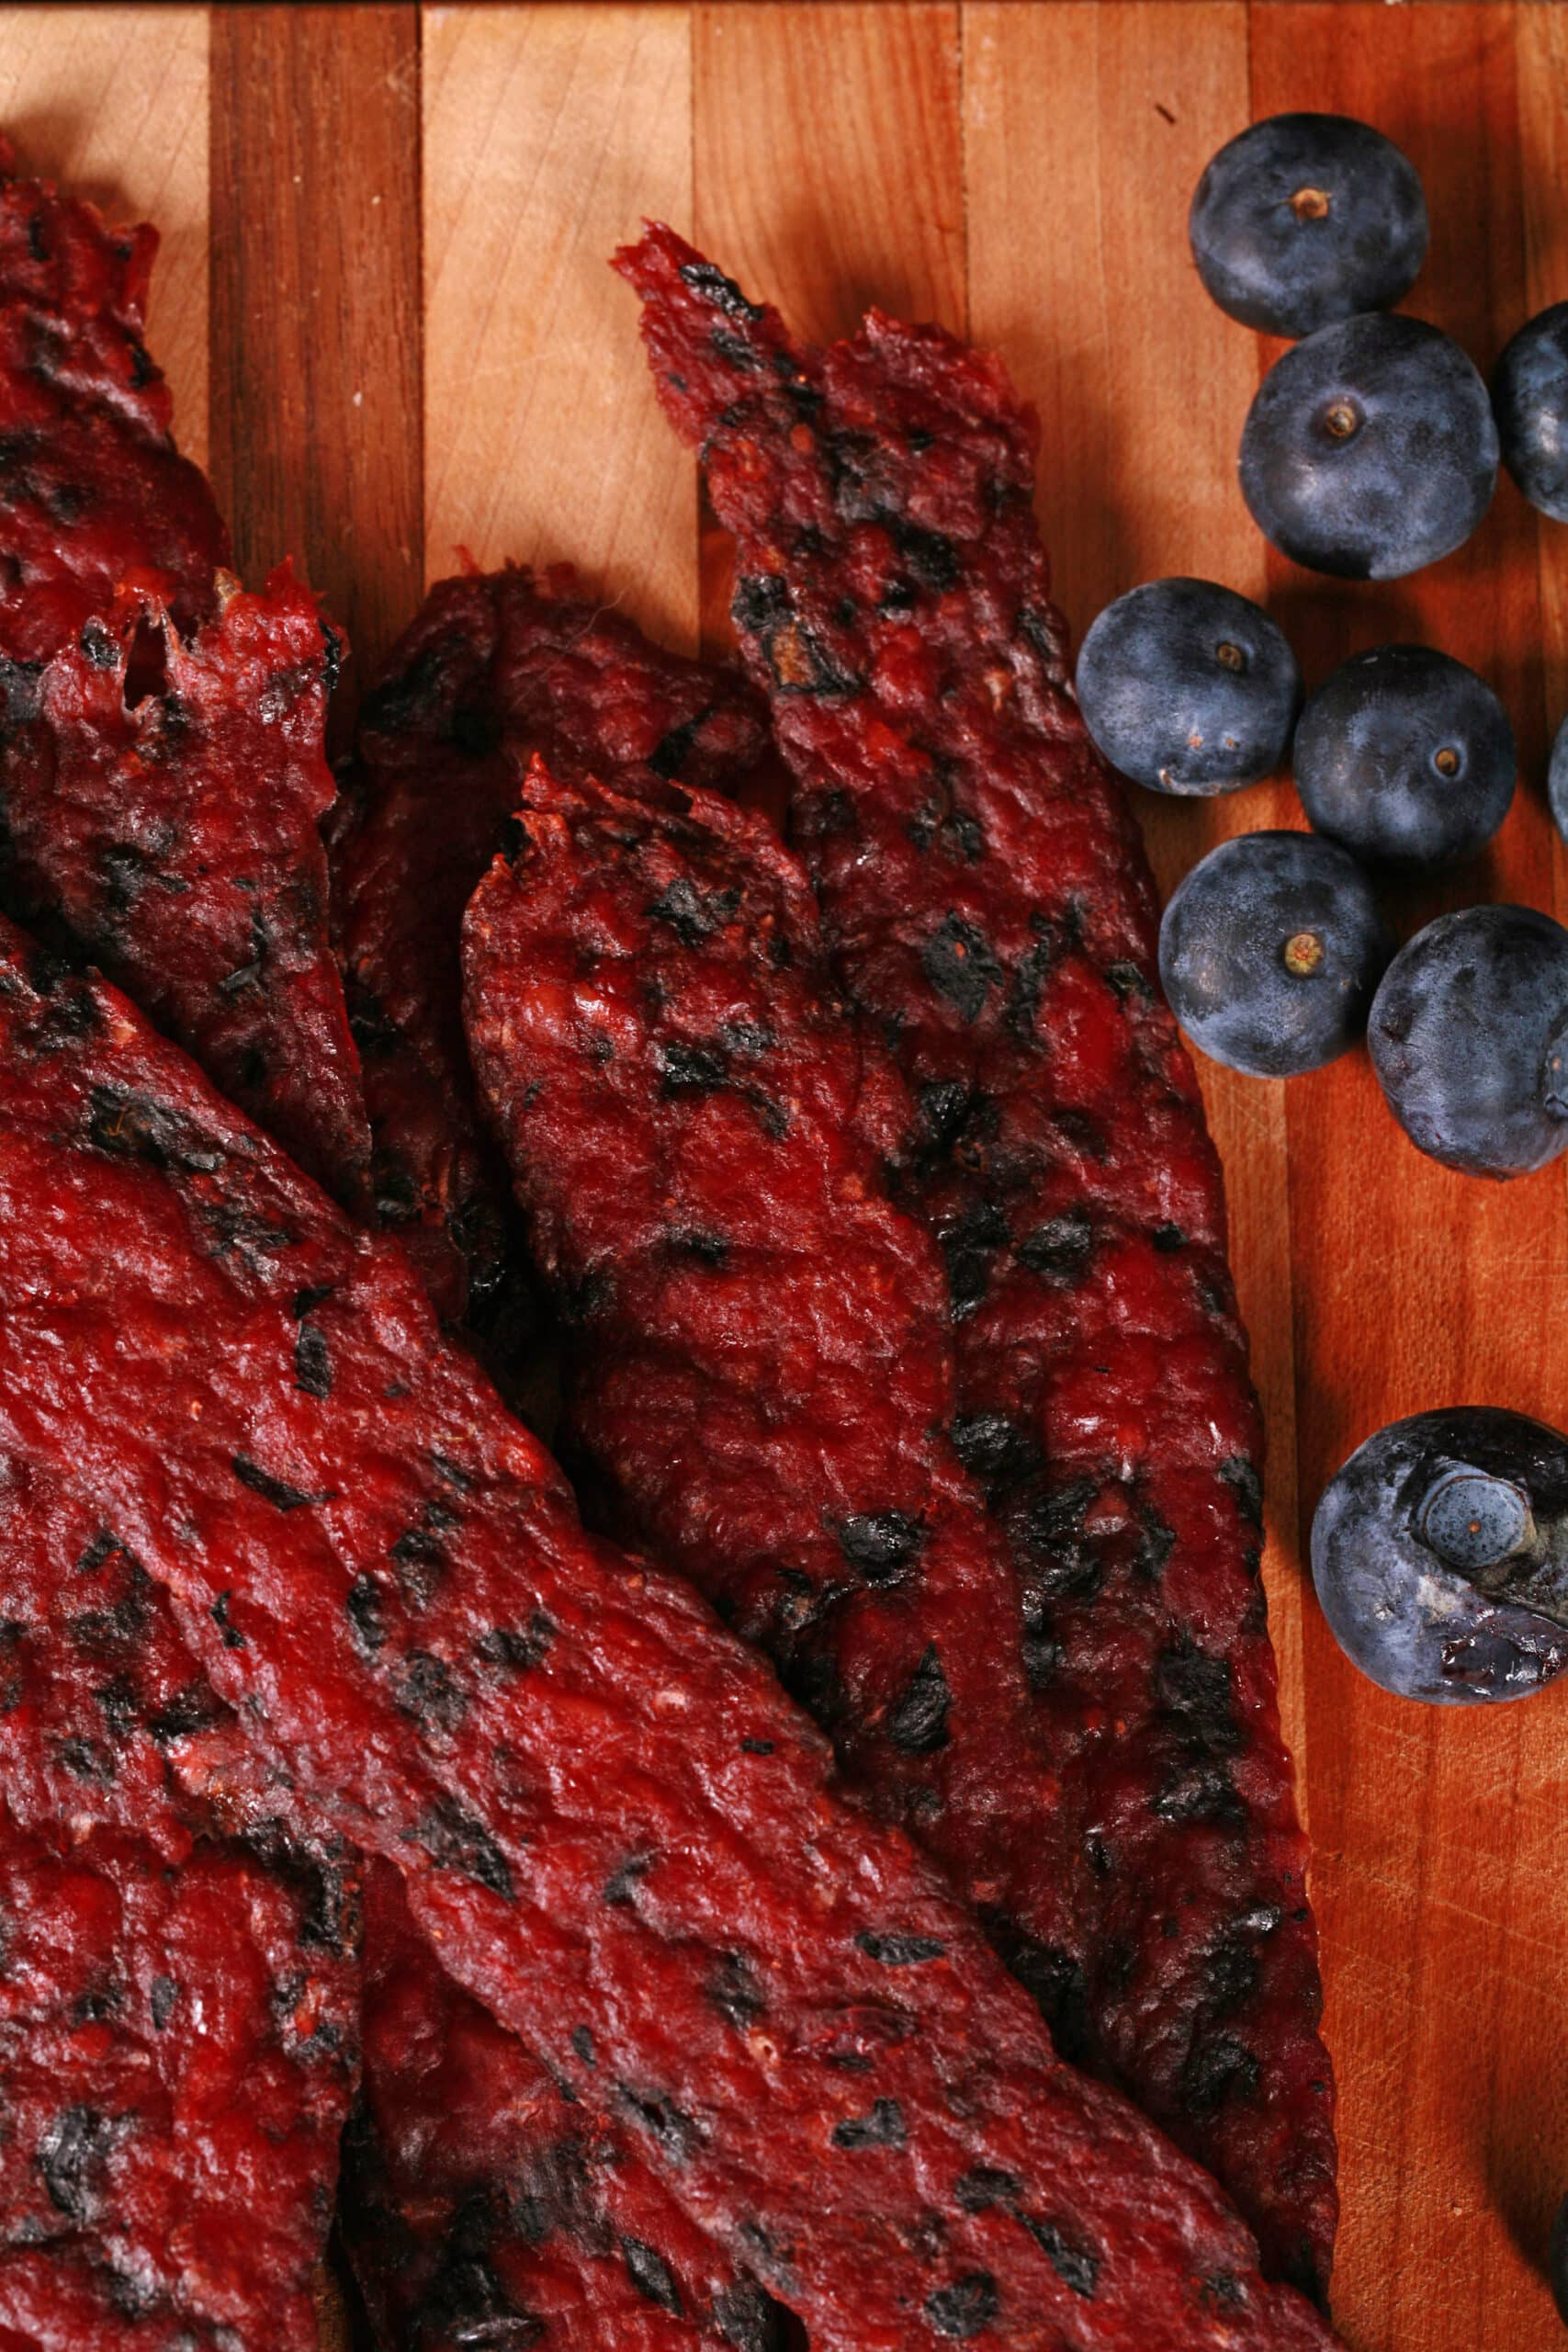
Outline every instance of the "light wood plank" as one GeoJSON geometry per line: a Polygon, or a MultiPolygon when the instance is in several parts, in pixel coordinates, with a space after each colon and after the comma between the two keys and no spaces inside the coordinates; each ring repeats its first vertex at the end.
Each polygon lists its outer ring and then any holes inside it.
{"type": "Polygon", "coordinates": [[[424,21],[424,265],[428,359],[425,401],[428,569],[433,578],[454,570],[460,549],[487,568],[507,559],[576,561],[669,642],[691,647],[696,635],[695,469],[657,413],[637,341],[636,303],[605,266],[615,244],[635,237],[644,213],[686,222],[691,213],[690,51],[687,11],[679,6],[555,7],[428,8],[424,21]]]}
{"type": "Polygon", "coordinates": [[[154,220],[163,238],[149,307],[148,345],[172,385],[180,445],[200,464],[208,448],[208,12],[203,6],[0,7],[0,120],[17,149],[22,166],[97,202],[111,220],[154,220]]]}
{"type": "MultiPolygon", "coordinates": [[[[1562,2088],[1568,1897],[1551,1847],[1568,1793],[1565,1693],[1457,1720],[1383,1697],[1353,1671],[1313,1613],[1305,1641],[1313,1813],[1330,1972],[1332,2034],[1341,2068],[1345,2214],[1336,2301],[1352,2342],[1366,2352],[1456,2352],[1554,2341],[1555,2324],[1540,2269],[1547,2213],[1568,2178],[1568,2106],[1562,2088]]],[[[1360,1054],[1290,1088],[1288,1109],[1296,1275],[1303,1530],[1321,1486],[1355,1442],[1394,1415],[1449,1402],[1495,1402],[1561,1419],[1568,1385],[1568,1326],[1543,1306],[1568,1281],[1561,1170],[1502,1188],[1459,1178],[1421,1159],[1398,1133],[1360,1054]]],[[[1432,254],[1408,306],[1457,334],[1484,370],[1526,310],[1521,189],[1544,164],[1520,148],[1511,7],[1267,6],[1252,13],[1253,113],[1314,106],[1365,116],[1401,141],[1423,175],[1433,216],[1432,254]]],[[[1309,670],[1317,675],[1355,648],[1396,636],[1438,643],[1490,676],[1510,705],[1532,778],[1540,754],[1537,537],[1528,509],[1506,488],[1476,538],[1443,564],[1385,588],[1332,586],[1271,562],[1274,585],[1309,670]]],[[[1551,870],[1543,808],[1535,788],[1522,793],[1493,854],[1438,884],[1388,894],[1403,931],[1444,906],[1509,896],[1549,905],[1551,870]]]]}
{"type": "Polygon", "coordinates": [[[414,609],[421,581],[418,20],[412,6],[216,8],[212,19],[213,485],[231,521],[241,568],[254,580],[288,553],[347,629],[356,661],[333,709],[340,728],[353,703],[355,677],[366,674],[414,609]]]}
{"type": "MultiPolygon", "coordinates": [[[[1215,579],[1258,599],[1266,594],[1264,550],[1234,487],[1235,439],[1258,376],[1255,339],[1217,314],[1198,283],[1186,245],[1186,208],[1202,164],[1247,118],[1247,20],[1241,0],[1201,0],[1182,7],[1077,0],[1039,10],[976,0],[964,13],[971,321],[976,339],[999,349],[1043,418],[1040,509],[1058,598],[1079,636],[1105,603],[1141,581],[1177,572],[1215,579]]],[[[1294,1399],[1283,1091],[1200,1063],[1210,1123],[1227,1173],[1233,1260],[1267,1422],[1269,1544],[1265,1565],[1286,1730],[1307,1795],[1300,1664],[1303,1589],[1294,1559],[1294,1399]]],[[[1301,820],[1288,787],[1269,785],[1215,802],[1133,795],[1163,889],[1230,833],[1301,820]]]]}

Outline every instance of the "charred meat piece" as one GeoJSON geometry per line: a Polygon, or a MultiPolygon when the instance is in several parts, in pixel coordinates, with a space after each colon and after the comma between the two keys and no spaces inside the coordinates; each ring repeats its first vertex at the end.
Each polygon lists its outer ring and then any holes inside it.
{"type": "MultiPolygon", "coordinates": [[[[225,574],[215,616],[183,643],[164,607],[130,589],[37,673],[9,679],[0,717],[0,896],[12,913],[59,933],[107,970],[197,1057],[217,1083],[352,1205],[367,1197],[369,1143],[355,1049],[329,935],[326,862],[319,828],[336,794],[322,748],[325,707],[338,649],[311,596],[283,566],[259,595],[239,590],[225,574]]],[[[266,1249],[265,1236],[236,1236],[236,1246],[266,1249]]]]}
{"type": "Polygon", "coordinates": [[[103,1827],[77,1837],[64,1849],[0,1815],[0,1905],[6,1935],[0,1988],[0,2341],[47,2352],[109,2345],[276,2346],[284,2352],[312,2352],[318,2339],[310,2283],[325,2235],[357,2029],[357,1984],[348,1958],[313,1937],[313,1890],[234,1847],[197,1843],[175,1868],[141,1838],[103,1827]]]}
{"type": "Polygon", "coordinates": [[[38,1462],[62,1461],[169,1596],[181,1635],[252,1736],[350,1837],[401,1869],[412,1908],[466,1987],[538,2051],[591,2116],[622,2125],[689,2219],[807,2321],[818,2347],[913,2347],[988,2331],[998,2346],[1322,2346],[1330,2339],[1309,2306],[1258,2277],[1250,2239],[1201,2175],[1112,2094],[1056,2063],[1027,2000],[911,1849],[833,1797],[825,1749],[761,1664],[717,1628],[691,1591],[584,1536],[554,1465],[440,1331],[402,1253],[362,1236],[107,984],[64,978],[7,927],[0,989],[0,1444],[38,1462]],[[296,1301],[310,1291],[333,1372],[325,1396],[298,1386],[296,1301]],[[237,1252],[224,1237],[242,1214],[280,1236],[274,1252],[237,1252]]]}
{"type": "Polygon", "coordinates": [[[982,1915],[1005,1922],[1008,1953],[1045,1999],[1059,2048],[1073,2056],[1085,1976],[1063,1901],[1074,1867],[1033,1706],[1031,1642],[1005,1544],[947,1434],[956,1408],[942,1258],[932,1238],[890,1197],[887,1172],[913,1115],[903,1085],[877,1041],[857,1034],[827,975],[808,881],[763,820],[711,796],[645,782],[639,799],[604,786],[561,785],[535,762],[509,859],[498,859],[472,901],[464,934],[467,1001],[473,1060],[566,1332],[571,1436],[613,1498],[615,1528],[691,1577],[739,1634],[766,1649],[876,1807],[928,1847],[982,1915]]]}
{"type": "Polygon", "coordinates": [[[670,231],[655,227],[618,265],[644,299],[644,332],[660,400],[681,436],[702,449],[713,507],[738,544],[735,622],[794,776],[792,825],[812,868],[840,977],[865,1019],[890,1041],[921,1109],[911,1200],[951,1253],[959,1411],[953,1431],[1010,1536],[1034,1642],[1048,1645],[1052,1670],[1040,1700],[1083,1858],[1075,1896],[1092,1959],[1086,2013],[1097,2059],[1231,2188],[1279,2274],[1322,2290],[1336,2217],[1330,2065],[1319,2039],[1315,1942],[1259,1578],[1258,1419],[1224,1253],[1223,1193],[1191,1072],[1157,990],[1153,888],[1122,792],[1089,745],[1071,695],[1032,505],[1037,430],[996,359],[874,312],[852,342],[813,351],[670,231]]]}
{"type": "Polygon", "coordinates": [[[174,446],[168,388],[142,344],[145,301],[158,237],[151,226],[111,232],[93,206],[16,175],[13,153],[0,139],[0,663],[28,668],[79,639],[85,626],[109,608],[118,584],[133,576],[166,602],[180,630],[187,631],[214,610],[216,571],[229,560],[227,535],[204,477],[174,446]]]}
{"type": "Polygon", "coordinates": [[[491,1338],[498,1359],[510,1353],[521,1278],[504,1170],[477,1114],[462,1028],[457,939],[464,907],[499,846],[517,803],[527,755],[537,749],[562,772],[627,773],[703,785],[744,774],[761,761],[768,740],[762,702],[739,676],[654,648],[628,618],[584,594],[567,568],[538,574],[516,568],[439,582],[391,656],[360,712],[356,812],[334,854],[334,897],[375,1144],[378,1207],[382,1221],[399,1228],[443,1314],[491,1338]]]}
{"type": "MultiPolygon", "coordinates": [[[[345,2150],[344,2234],[380,2340],[443,2352],[482,2342],[519,2342],[565,2352],[600,2344],[623,2352],[685,2352],[738,2342],[773,2352],[778,2312],[760,2287],[730,2269],[670,2197],[619,2124],[589,2119],[565,2085],[443,1972],[411,1917],[397,1871],[378,1862],[367,1873],[365,2096],[345,2150]]],[[[585,2061],[595,2055],[589,2027],[573,2030],[585,2061]]]]}

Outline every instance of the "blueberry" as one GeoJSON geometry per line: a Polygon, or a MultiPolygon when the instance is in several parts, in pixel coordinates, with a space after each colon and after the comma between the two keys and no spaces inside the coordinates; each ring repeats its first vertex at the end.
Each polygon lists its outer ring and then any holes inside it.
{"type": "Polygon", "coordinates": [[[1391,963],[1371,1006],[1368,1040],[1378,1079],[1395,1116],[1418,1148],[1449,1166],[1468,1172],[1504,1178],[1540,1167],[1568,1148],[1568,933],[1546,915],[1517,906],[1488,904],[1441,916],[1416,935],[1391,963]]]}
{"type": "Polygon", "coordinates": [[[1193,1042],[1213,1059],[1254,1076],[1287,1076],[1317,1068],[1345,1051],[1362,1033],[1374,989],[1394,947],[1366,877],[1348,854],[1335,844],[1302,831],[1261,831],[1237,837],[1216,847],[1187,876],[1167,906],[1158,941],[1160,974],[1172,1011],[1193,1042]]]}
{"type": "Polygon", "coordinates": [[[1140,585],[1102,610],[1084,638],[1075,684],[1086,725],[1102,752],[1122,774],[1150,788],[1173,794],[1208,796],[1230,791],[1270,773],[1284,758],[1300,698],[1301,680],[1293,653],[1278,627],[1257,605],[1221,585],[1193,579],[1171,578],[1140,585]]]}
{"type": "Polygon", "coordinates": [[[1381,133],[1362,122],[1333,114],[1289,113],[1257,123],[1223,147],[1204,169],[1192,200],[1189,226],[1192,255],[1205,288],[1221,309],[1244,324],[1293,339],[1360,312],[1389,308],[1409,290],[1426,257],[1429,220],[1419,177],[1404,153],[1381,133]]]}
{"type": "Polygon", "coordinates": [[[1552,746],[1549,773],[1548,786],[1551,809],[1560,834],[1568,842],[1568,717],[1560,726],[1552,746]]]}
{"type": "Polygon", "coordinates": [[[1485,388],[1467,356],[1436,328],[1416,319],[1370,312],[1322,330],[1283,355],[1267,375],[1250,408],[1240,449],[1241,487],[1253,518],[1273,544],[1303,566],[1344,577],[1384,579],[1404,575],[1450,553],[1475,530],[1493,495],[1498,462],[1497,434],[1485,388]]]}
{"type": "Polygon", "coordinates": [[[1493,376],[1493,399],[1504,461],[1524,497],[1552,518],[1568,521],[1568,303],[1558,303],[1529,321],[1506,345],[1493,376]]]}
{"type": "Polygon", "coordinates": [[[1422,646],[1391,645],[1357,655],[1336,671],[1308,700],[1296,733],[1293,758],[1298,792],[1312,825],[1360,858],[1397,865],[1438,865],[1463,856],[1482,846],[1500,826],[1513,797],[1517,760],[1512,728],[1499,698],[1478,674],[1445,653],[1422,646]]]}
{"type": "Polygon", "coordinates": [[[1514,1412],[1470,1407],[1418,1415],[1383,1428],[1353,1454],[1325,1490],[1314,1519],[1311,1544],[1314,1580],[1328,1623],[1347,1655],[1375,1682],[1399,1695],[1441,1704],[1467,1704],[1528,1696],[1568,1668],[1568,1439],[1514,1412]]]}

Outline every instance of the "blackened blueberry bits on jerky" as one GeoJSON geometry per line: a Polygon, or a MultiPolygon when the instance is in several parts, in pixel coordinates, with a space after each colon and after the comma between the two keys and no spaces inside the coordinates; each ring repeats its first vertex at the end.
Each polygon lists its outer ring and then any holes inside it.
{"type": "Polygon", "coordinates": [[[924,1532],[919,1522],[897,1510],[854,1514],[838,1523],[836,1533],[840,1549],[866,1583],[880,1589],[900,1582],[918,1561],[924,1544],[924,1532]]]}
{"type": "Polygon", "coordinates": [[[1197,2117],[1208,2116],[1232,2102],[1248,2104],[1257,2098],[1261,2072],[1256,2055],[1232,2034],[1215,2033],[1197,2038],[1183,2066],[1180,2080],[1180,2097],[1188,2114],[1197,2117]]]}
{"type": "Polygon", "coordinates": [[[622,1861],[604,1885],[601,1894],[603,1902],[612,1907],[630,1906],[634,1901],[637,1884],[656,1864],[659,1856],[651,1850],[631,1855],[622,1861]]]}
{"type": "Polygon", "coordinates": [[[1012,1487],[1038,1475],[1044,1465],[1038,1440],[1032,1432],[1007,1415],[995,1412],[976,1412],[956,1416],[950,1433],[963,1466],[991,1488],[1012,1487]]]}
{"type": "Polygon", "coordinates": [[[1257,1468],[1248,1457],[1239,1454],[1228,1458],[1220,1467],[1218,1476],[1235,1491],[1241,1514],[1247,1522],[1260,1529],[1263,1524],[1263,1494],[1261,1479],[1257,1468]]]}
{"type": "Polygon", "coordinates": [[[1082,1962],[1068,1951],[1030,1937],[1014,1920],[992,1907],[982,1910],[982,1923],[994,1950],[1033,1998],[1051,2030],[1053,2041],[1060,2055],[1073,2064],[1082,2063],[1091,2046],[1088,1977],[1082,1962]]]}
{"type": "Polygon", "coordinates": [[[967,2341],[982,2334],[998,2315],[999,2301],[994,2279],[987,2271],[968,2272],[949,2286],[931,2293],[925,2305],[926,2315],[938,2334],[953,2340],[967,2341]]]}
{"type": "Polygon", "coordinates": [[[584,2024],[572,2028],[570,2039],[572,2049],[579,2059],[584,2065],[592,2068],[596,2064],[593,2039],[591,2030],[584,2024]]]}
{"type": "Polygon", "coordinates": [[[415,1824],[400,1834],[404,1841],[419,1845],[437,1866],[460,1873],[511,1902],[516,1897],[510,1864],[498,1845],[481,1822],[468,1815],[454,1801],[443,1797],[429,1806],[415,1824]]]}
{"type": "Polygon", "coordinates": [[[621,2248],[628,2275],[636,2290],[647,2300],[674,2316],[680,2316],[683,2308],[677,2282],[667,2263],[651,2245],[633,2237],[626,2236],[621,2239],[621,2248]]]}
{"type": "Polygon", "coordinates": [[[324,1333],[317,1324],[303,1322],[298,1332],[295,1350],[295,1385],[299,1391],[322,1401],[331,1395],[333,1383],[331,1351],[324,1333]]]}
{"type": "Polygon", "coordinates": [[[52,2205],[68,2219],[84,2226],[93,2222],[100,2209],[105,2186],[103,2175],[117,2146],[136,2129],[133,2115],[111,2117],[86,2104],[77,2104],[60,2111],[41,2138],[33,2159],[52,2205]]]}
{"type": "Polygon", "coordinates": [[[90,1542],[78,1557],[74,1566],[78,1574],[90,1575],[96,1573],[111,1556],[122,1548],[118,1538],[107,1530],[101,1530],[90,1542]]]}
{"type": "Polygon", "coordinates": [[[310,1495],[267,1472],[246,1454],[235,1454],[230,1466],[240,1482],[282,1512],[286,1513],[325,1499],[322,1494],[310,1495]]]}
{"type": "Polygon", "coordinates": [[[928,1646],[900,1698],[888,1713],[887,1734],[895,1746],[910,1755],[931,1753],[947,1744],[947,1718],[951,1702],[950,1690],[935,1644],[928,1646]]]}
{"type": "Polygon", "coordinates": [[[84,625],[79,640],[81,652],[93,668],[107,671],[115,667],[118,658],[118,650],[113,637],[101,620],[93,617],[84,625]]]}
{"type": "Polygon", "coordinates": [[[753,324],[764,318],[763,307],[748,300],[738,285],[711,263],[695,261],[681,266],[679,274],[683,283],[701,298],[740,323],[753,324]]]}
{"type": "Polygon", "coordinates": [[[942,1228],[940,1237],[946,1264],[952,1313],[958,1320],[976,1311],[989,1289],[992,1261],[997,1251],[1006,1247],[1010,1236],[1005,1216],[991,1204],[976,1203],[959,1218],[942,1228]]]}
{"type": "Polygon", "coordinates": [[[178,1996],[178,1985],[174,1977],[159,1974],[152,1979],[150,1988],[150,2012],[153,2030],[159,2033],[164,2030],[173,2013],[178,1996]]]}
{"type": "Polygon", "coordinates": [[[475,1642],[476,1653],[487,1665],[513,1672],[525,1672],[540,1665],[548,1654],[557,1632],[556,1621],[541,1609],[532,1612],[525,1627],[519,1629],[498,1627],[490,1629],[475,1642]]]}
{"type": "Polygon", "coordinates": [[[739,577],[732,596],[731,616],[737,628],[746,634],[758,635],[789,617],[793,605],[788,583],[774,574],[761,574],[739,577]]]}
{"type": "Polygon", "coordinates": [[[1172,1222],[1166,1222],[1155,1227],[1150,1237],[1153,1247],[1163,1253],[1174,1253],[1187,1247],[1188,1238],[1180,1226],[1172,1222]]]}
{"type": "Polygon", "coordinates": [[[887,1967],[903,1967],[921,1964],[944,1958],[947,1947],[939,1939],[905,1933],[865,1930],[856,1935],[856,1945],[871,1959],[887,1967]]]}
{"type": "Polygon", "coordinates": [[[1154,990],[1147,976],[1139,966],[1130,961],[1117,961],[1105,967],[1104,978],[1120,1001],[1124,1003],[1134,997],[1145,1004],[1155,1001],[1154,990]]]}
{"type": "Polygon", "coordinates": [[[1206,1654],[1188,1636],[1159,1652],[1155,1666],[1155,1693],[1160,1714],[1177,1724],[1196,1753],[1213,1756],[1233,1753],[1245,1744],[1245,1735],[1235,1713],[1234,1669],[1229,1659],[1206,1654]]]}
{"type": "Polygon", "coordinates": [[[933,988],[950,1003],[965,1024],[973,1024],[984,1010],[991,989],[1000,982],[1003,970],[985,937],[971,922],[951,911],[921,948],[921,965],[933,988]]]}
{"type": "Polygon", "coordinates": [[[383,1645],[387,1637],[382,1600],[373,1578],[363,1571],[354,1579],[344,1598],[344,1608],[355,1640],[367,1652],[374,1653],[383,1645]]]}
{"type": "Polygon", "coordinates": [[[1026,2229],[1040,2245],[1058,2274],[1072,2291],[1086,2301],[1095,2299],[1101,2257],[1086,2247],[1058,2222],[1024,2214],[1021,2217],[1026,2229]]]}
{"type": "Polygon", "coordinates": [[[665,2092],[652,2089],[640,2089],[623,2082],[615,2086],[622,2110],[653,2139],[667,2161],[680,2167],[689,2164],[703,2138],[694,2119],[681,2111],[665,2092]]]}
{"type": "Polygon", "coordinates": [[[166,1744],[207,1729],[221,1714],[220,1702],[205,1683],[194,1682],[181,1687],[149,1720],[148,1729],[155,1743],[166,1744]]]}
{"type": "Polygon", "coordinates": [[[244,1635],[233,1625],[229,1612],[232,1596],[230,1589],[220,1592],[211,1606],[210,1614],[220,1629],[225,1646],[231,1649],[240,1649],[245,1646],[244,1635]]]}
{"type": "Polygon", "coordinates": [[[740,1743],[743,1753],[759,1756],[767,1756],[775,1753],[775,1743],[770,1740],[761,1739],[747,1736],[743,1737],[740,1743]]]}
{"type": "Polygon", "coordinates": [[[766,2006],[752,1968],[743,1953],[733,1951],[720,1952],[705,1986],[706,1997],[713,2007],[735,2029],[743,2031],[762,2014],[766,2006]]]}
{"type": "Polygon", "coordinates": [[[468,1711],[468,1700],[446,1663],[430,1652],[414,1650],[408,1655],[398,1702],[403,1711],[423,1724],[446,1732],[456,1729],[468,1711]]]}
{"type": "Polygon", "coordinates": [[[743,2281],[721,2292],[713,2302],[714,2318],[724,2339],[733,2352],[783,2352],[784,2338],[782,2324],[787,2316],[756,2285],[743,2281]]]}
{"type": "Polygon", "coordinates": [[[728,1060],[721,1049],[711,1046],[670,1044],[656,1049],[661,1074],[661,1093],[667,1098],[686,1092],[701,1095],[719,1091],[729,1084],[728,1060]]]}
{"type": "Polygon", "coordinates": [[[1150,1811],[1168,1821],[1201,1822],[1238,1828],[1247,1819],[1246,1811],[1228,1771],[1220,1764],[1205,1761],[1171,1776],[1149,1800],[1150,1811]]]}
{"type": "Polygon", "coordinates": [[[72,1778],[89,1785],[107,1786],[117,1776],[117,1767],[112,1754],[98,1742],[82,1736],[73,1736],[60,1742],[55,1752],[58,1763],[72,1778]]]}
{"type": "Polygon", "coordinates": [[[903,2111],[897,2100],[879,2098],[865,2115],[843,2119],[834,2128],[831,2140],[836,2148],[852,2151],[881,2147],[901,2149],[907,2145],[907,2130],[903,2111]]]}

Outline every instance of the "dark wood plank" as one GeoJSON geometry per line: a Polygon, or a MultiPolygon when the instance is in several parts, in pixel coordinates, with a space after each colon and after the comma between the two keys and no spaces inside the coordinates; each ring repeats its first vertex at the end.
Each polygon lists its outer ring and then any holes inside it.
{"type": "MultiPolygon", "coordinates": [[[[419,19],[412,6],[271,6],[211,10],[211,470],[220,501],[231,519],[239,563],[250,581],[289,554],[350,635],[361,675],[412,615],[423,584],[423,518],[419,19]]],[[[353,704],[353,676],[337,709],[353,704]]]]}
{"type": "MultiPolygon", "coordinates": [[[[1551,1835],[1568,1796],[1564,1693],[1463,1717],[1422,1711],[1380,1693],[1350,1669],[1313,1612],[1305,1649],[1312,1815],[1328,1962],[1331,2037],[1341,2071],[1345,2212],[1337,2304],[1358,2352],[1449,2352],[1552,2341],[1554,2324],[1540,2267],[1547,2213],[1568,2178],[1568,2115],[1560,2092],[1568,1903],[1551,1835]]],[[[1291,1227],[1296,1281],[1301,1542],[1321,1485],[1355,1443],[1391,1417],[1438,1404],[1493,1401],[1562,1420],[1568,1389],[1568,1326],[1546,1306],[1568,1281],[1562,1169],[1501,1187],[1453,1176],[1414,1152],[1385,1111],[1364,1053],[1289,1088],[1291,1227]]],[[[1423,174],[1434,218],[1431,256],[1408,306],[1455,334],[1484,370],[1526,310],[1521,187],[1542,165],[1521,150],[1511,7],[1438,5],[1418,8],[1266,5],[1252,11],[1252,113],[1310,106],[1363,115],[1399,140],[1423,174]]],[[[1390,895],[1403,932],[1442,907],[1507,897],[1551,906],[1551,854],[1540,792],[1540,618],[1534,520],[1507,484],[1475,539],[1438,567],[1383,588],[1327,584],[1271,560],[1270,587],[1312,677],[1359,647],[1398,637],[1434,642],[1473,664],[1500,689],[1518,726],[1526,784],[1493,853],[1438,884],[1390,895]]]]}

